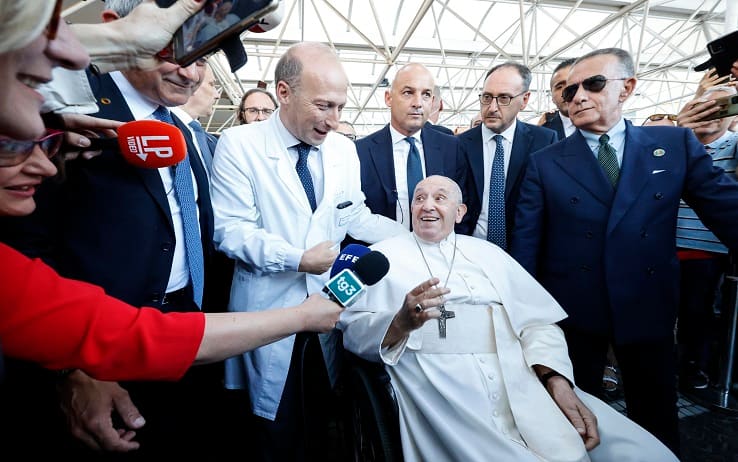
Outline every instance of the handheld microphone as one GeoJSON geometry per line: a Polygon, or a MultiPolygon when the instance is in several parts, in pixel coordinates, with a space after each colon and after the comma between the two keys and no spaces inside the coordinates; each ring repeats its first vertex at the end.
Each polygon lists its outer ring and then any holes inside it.
{"type": "Polygon", "coordinates": [[[279,24],[280,24],[284,16],[285,9],[284,0],[280,0],[277,9],[269,13],[260,19],[254,24],[248,27],[249,32],[262,33],[274,29],[279,24]]]}
{"type": "Polygon", "coordinates": [[[341,270],[352,268],[357,261],[363,256],[369,253],[370,249],[366,246],[358,244],[348,244],[341,252],[335,260],[331,269],[330,276],[332,278],[338,274],[341,270]]]}
{"type": "Polygon", "coordinates": [[[123,124],[118,129],[118,136],[114,138],[90,138],[91,144],[87,150],[96,150],[107,149],[119,151],[128,163],[136,167],[148,168],[153,169],[172,166],[182,161],[187,153],[186,141],[183,134],[176,126],[156,120],[139,120],[123,124]]]}
{"type": "Polygon", "coordinates": [[[381,252],[375,251],[372,251],[360,257],[351,268],[345,268],[341,270],[327,282],[323,289],[330,299],[345,308],[351,305],[366,291],[365,287],[373,285],[383,278],[389,270],[390,265],[388,260],[381,252]]]}

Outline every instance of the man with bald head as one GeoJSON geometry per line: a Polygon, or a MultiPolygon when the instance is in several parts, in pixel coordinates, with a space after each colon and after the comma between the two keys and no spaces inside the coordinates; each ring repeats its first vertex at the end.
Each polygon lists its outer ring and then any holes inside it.
{"type": "MultiPolygon", "coordinates": [[[[385,103],[390,109],[390,123],[383,128],[357,141],[356,145],[361,163],[362,188],[367,198],[367,204],[371,210],[402,223],[406,229],[410,229],[410,196],[417,182],[427,176],[436,174],[448,176],[465,188],[468,167],[463,157],[457,153],[457,139],[453,136],[444,134],[425,125],[431,113],[434,100],[434,79],[429,70],[420,63],[409,63],[398,70],[390,88],[385,93],[385,103]]],[[[456,230],[466,234],[472,231],[463,222],[456,230]]]]}
{"type": "MultiPolygon", "coordinates": [[[[338,253],[338,244],[348,235],[363,241],[372,242],[402,232],[402,227],[388,218],[372,214],[365,204],[359,174],[359,163],[353,142],[336,132],[347,97],[348,78],[334,51],[323,43],[303,42],[288,49],[278,62],[275,70],[276,94],[280,106],[270,118],[260,123],[242,125],[225,130],[219,140],[213,165],[212,190],[215,219],[215,240],[218,248],[236,261],[229,311],[261,311],[280,306],[291,300],[302,301],[308,294],[320,291],[328,278],[328,272],[338,253]]],[[[320,337],[323,353],[316,343],[308,342],[303,352],[304,336],[291,336],[230,360],[226,363],[226,386],[230,388],[248,388],[261,446],[261,460],[290,461],[309,459],[316,456],[312,449],[319,449],[327,430],[319,425],[311,425],[312,438],[306,438],[303,410],[306,406],[328,407],[331,403],[320,400],[329,390],[325,367],[333,380],[336,374],[336,337],[330,334],[320,337]],[[307,388],[311,393],[303,402],[302,391],[307,388]]]]}
{"type": "Polygon", "coordinates": [[[460,222],[466,210],[459,187],[449,178],[431,175],[417,184],[412,203],[413,230],[372,245],[391,260],[388,274],[342,314],[339,323],[346,348],[367,360],[385,365],[397,402],[404,462],[435,461],[510,461],[521,462],[558,461],[630,462],[677,461],[660,442],[611,407],[575,387],[564,335],[556,322],[567,316],[552,296],[503,250],[483,240],[453,233],[454,225],[460,222]]]}

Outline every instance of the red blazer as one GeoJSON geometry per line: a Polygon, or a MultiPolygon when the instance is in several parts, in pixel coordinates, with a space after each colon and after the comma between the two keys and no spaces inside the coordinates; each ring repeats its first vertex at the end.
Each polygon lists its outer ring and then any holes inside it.
{"type": "Polygon", "coordinates": [[[79,368],[99,380],[177,380],[184,374],[194,360],[204,333],[205,320],[203,313],[163,313],[153,308],[135,308],[105,294],[101,288],[90,284],[63,278],[40,260],[32,260],[7,246],[0,243],[0,345],[7,356],[35,362],[49,369],[79,368]]]}

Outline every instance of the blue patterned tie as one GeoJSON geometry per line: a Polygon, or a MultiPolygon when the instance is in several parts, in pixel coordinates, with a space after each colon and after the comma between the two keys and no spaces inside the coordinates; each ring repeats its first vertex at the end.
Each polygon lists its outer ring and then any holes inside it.
{"type": "Polygon", "coordinates": [[[599,139],[598,159],[610,181],[613,187],[616,187],[618,183],[619,173],[619,167],[615,149],[608,143],[610,138],[607,134],[603,134],[599,139]]]}
{"type": "Polygon", "coordinates": [[[423,178],[422,166],[419,153],[413,137],[406,137],[405,140],[410,144],[407,162],[407,180],[408,196],[410,204],[410,209],[411,211],[415,187],[423,178]]]}
{"type": "Polygon", "coordinates": [[[210,148],[207,135],[205,131],[201,125],[197,120],[193,120],[188,124],[193,130],[205,164],[208,172],[212,172],[212,162],[213,154],[210,148]]]}
{"type": "Polygon", "coordinates": [[[492,138],[496,141],[496,146],[490,177],[488,215],[487,240],[506,250],[506,229],[505,206],[505,181],[503,137],[500,135],[496,135],[492,138]]]}
{"type": "Polygon", "coordinates": [[[298,160],[295,167],[304,189],[313,212],[315,211],[317,206],[312,178],[307,164],[307,160],[312,146],[303,142],[296,146],[298,153],[298,160]]]}
{"type": "MultiPolygon", "coordinates": [[[[179,204],[183,224],[185,247],[187,259],[193,291],[193,298],[196,304],[201,308],[204,285],[204,260],[197,213],[197,205],[195,200],[189,156],[188,154],[181,162],[174,167],[174,188],[176,197],[179,204]]],[[[152,115],[158,120],[169,123],[174,124],[168,109],[160,105],[152,115]]]]}

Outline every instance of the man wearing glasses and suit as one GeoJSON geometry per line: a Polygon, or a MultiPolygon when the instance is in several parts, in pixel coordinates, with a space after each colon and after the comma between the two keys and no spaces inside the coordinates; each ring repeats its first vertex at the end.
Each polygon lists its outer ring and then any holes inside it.
{"type": "Polygon", "coordinates": [[[480,98],[482,124],[459,135],[459,150],[470,164],[473,180],[468,199],[468,213],[474,236],[487,240],[507,251],[514,220],[514,213],[518,195],[519,186],[528,157],[533,152],[558,141],[555,131],[516,120],[518,113],[526,107],[530,94],[531,72],[527,67],[513,62],[507,62],[492,68],[487,74],[480,98]]]}
{"type": "Polygon", "coordinates": [[[738,182],[716,167],[690,129],[667,127],[637,127],[622,118],[623,103],[635,92],[636,80],[632,57],[622,49],[611,48],[593,51],[576,60],[570,71],[562,97],[569,103],[569,115],[579,130],[564,140],[531,155],[521,187],[510,253],[551,293],[569,315],[560,324],[565,333],[577,385],[591,393],[599,392],[608,346],[611,342],[624,380],[627,415],[679,454],[679,441],[673,330],[678,306],[679,274],[675,237],[679,201],[682,197],[728,248],[738,249],[738,182]]]}

